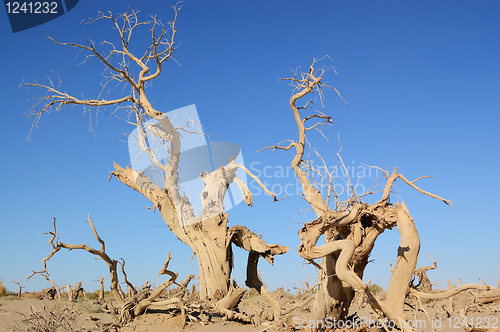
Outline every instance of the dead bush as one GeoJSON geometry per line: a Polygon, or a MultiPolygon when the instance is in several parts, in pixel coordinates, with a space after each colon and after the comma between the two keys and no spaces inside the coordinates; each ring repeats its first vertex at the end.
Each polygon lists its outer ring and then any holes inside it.
{"type": "Polygon", "coordinates": [[[32,306],[30,314],[20,323],[13,327],[12,332],[68,332],[70,331],[75,332],[84,331],[84,329],[78,327],[77,319],[80,313],[73,308],[59,304],[49,308],[44,306],[39,311],[32,306]]]}

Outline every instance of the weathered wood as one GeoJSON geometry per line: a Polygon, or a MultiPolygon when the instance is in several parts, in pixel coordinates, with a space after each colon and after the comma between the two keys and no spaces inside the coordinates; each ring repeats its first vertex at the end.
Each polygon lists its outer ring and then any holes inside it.
{"type": "Polygon", "coordinates": [[[416,288],[421,286],[423,291],[429,293],[432,291],[432,284],[428,276],[427,275],[427,271],[432,270],[437,268],[437,262],[433,260],[429,253],[429,256],[433,262],[433,266],[426,266],[418,268],[415,270],[414,275],[418,278],[419,282],[417,285],[415,285],[416,288]]]}
{"type": "Polygon", "coordinates": [[[228,292],[223,298],[216,303],[216,308],[221,309],[233,310],[237,307],[246,291],[245,289],[238,286],[234,280],[230,280],[232,281],[228,292]]]}
{"type": "Polygon", "coordinates": [[[325,68],[315,69],[315,65],[318,60],[314,60],[308,71],[301,73],[295,72],[293,77],[282,79],[289,81],[295,90],[289,102],[298,130],[298,140],[286,140],[277,145],[267,147],[263,149],[283,150],[288,151],[294,148],[294,155],[291,165],[302,187],[302,195],[317,216],[313,221],[304,224],[299,232],[300,244],[298,248],[299,255],[318,268],[319,280],[312,313],[315,321],[324,320],[326,316],[338,320],[345,320],[355,293],[364,294],[372,308],[400,325],[403,330],[410,330],[401,325],[404,319],[403,305],[415,267],[419,249],[419,239],[412,219],[404,204],[390,204],[389,198],[394,182],[399,179],[421,193],[440,200],[449,205],[453,202],[421,189],[414,184],[418,180],[410,181],[394,169],[392,173],[377,167],[383,174],[387,180],[380,200],[373,204],[364,203],[361,198],[374,192],[368,192],[356,196],[349,173],[340,154],[342,146],[337,155],[345,176],[346,192],[336,192],[333,183],[334,173],[325,161],[317,151],[313,151],[324,165],[316,166],[313,160],[305,160],[306,132],[332,122],[331,117],[320,112],[303,115],[313,101],[307,101],[303,107],[297,105],[300,99],[318,91],[321,101],[323,97],[322,88],[331,88],[343,99],[335,88],[324,83],[323,76],[325,68]],[[376,300],[362,280],[363,274],[376,240],[380,234],[397,225],[400,232],[401,243],[387,299],[384,303],[376,300]],[[317,245],[318,239],[324,235],[326,244],[317,245]],[[330,201],[335,202],[335,207],[330,208],[330,201]],[[340,195],[347,195],[347,199],[341,200],[340,195]],[[316,181],[315,175],[322,179],[320,183],[316,181]],[[403,255],[409,257],[408,261],[402,260],[403,255]],[[323,196],[319,189],[327,189],[323,196]],[[321,259],[319,263],[314,259],[321,259]]]}
{"type": "Polygon", "coordinates": [[[494,290],[482,293],[477,299],[476,303],[483,304],[485,304],[500,301],[500,290],[496,289],[498,290],[494,290]]]}
{"type": "Polygon", "coordinates": [[[98,300],[99,302],[103,302],[104,298],[104,278],[101,278],[97,281],[99,281],[100,287],[99,292],[99,296],[98,300]]]}
{"type": "Polygon", "coordinates": [[[387,294],[387,298],[385,302],[391,310],[394,316],[401,320],[405,320],[404,311],[404,304],[409,288],[410,282],[413,276],[416,266],[420,249],[420,242],[417,230],[414,223],[413,219],[409,213],[403,200],[402,204],[396,203],[397,215],[397,225],[400,236],[400,244],[398,248],[397,255],[396,264],[389,283],[389,288],[387,294]]]}
{"type": "Polygon", "coordinates": [[[84,294],[84,290],[82,286],[82,282],[78,282],[74,287],[72,292],[72,296],[73,300],[79,299],[78,298],[81,293],[82,295],[84,294]]]}
{"type": "Polygon", "coordinates": [[[74,300],[73,293],[72,289],[70,285],[67,285],[66,287],[68,299],[69,302],[72,302],[74,300]]]}

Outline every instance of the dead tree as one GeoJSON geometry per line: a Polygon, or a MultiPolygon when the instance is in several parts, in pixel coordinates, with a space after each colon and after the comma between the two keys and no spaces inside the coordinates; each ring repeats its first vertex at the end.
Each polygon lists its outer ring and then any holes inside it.
{"type": "MultiPolygon", "coordinates": [[[[53,289],[54,291],[54,295],[49,299],[54,299],[56,294],[59,301],[61,301],[61,289],[55,282],[50,279],[48,273],[45,268],[45,271],[41,271],[40,275],[42,276],[54,286],[50,289],[53,289]]],[[[52,242],[55,237],[55,236],[48,242],[50,243],[52,242]]],[[[26,279],[29,280],[29,279],[31,276],[26,279]]],[[[52,233],[47,233],[50,234],[52,233]]]]}
{"type": "MultiPolygon", "coordinates": [[[[122,309],[120,319],[120,323],[125,323],[131,320],[135,317],[143,313],[148,306],[151,305],[161,292],[175,282],[177,274],[167,270],[170,278],[161,284],[153,293],[149,294],[149,289],[143,290],[125,301],[120,285],[117,270],[118,261],[109,257],[105,251],[105,242],[101,239],[96,230],[89,215],[87,222],[88,222],[91,228],[95,237],[101,246],[99,250],[84,244],[66,244],[58,240],[54,243],[55,238],[59,234],[56,230],[56,218],[53,218],[53,231],[45,233],[52,235],[50,242],[52,250],[42,261],[44,269],[40,271],[35,271],[26,279],[28,280],[36,275],[48,276],[47,263],[54,255],[62,249],[75,250],[77,249],[84,250],[96,256],[107,264],[110,273],[111,283],[111,291],[116,302],[122,309]]],[[[67,286],[68,292],[68,297],[69,301],[74,301],[83,290],[80,282],[75,285],[73,291],[69,285],[67,286]]],[[[164,268],[166,271],[168,264],[164,268]]],[[[56,284],[53,288],[57,288],[56,284]]]]}
{"type": "Polygon", "coordinates": [[[105,243],[99,236],[89,215],[89,217],[87,221],[93,231],[94,235],[101,245],[101,249],[95,249],[83,244],[67,244],[63,243],[58,240],[54,243],[55,238],[59,233],[56,232],[56,218],[53,218],[53,231],[45,233],[53,236],[49,240],[52,250],[42,261],[44,269],[40,271],[35,271],[27,278],[28,280],[35,275],[39,274],[47,276],[48,274],[46,262],[51,259],[54,255],[62,249],[70,249],[68,250],[79,249],[85,250],[97,256],[105,262],[109,268],[111,279],[111,291],[114,297],[119,303],[123,302],[123,299],[120,293],[121,289],[119,284],[117,270],[117,261],[110,258],[105,251],[105,243]]]}
{"type": "Polygon", "coordinates": [[[98,300],[99,302],[103,302],[104,300],[104,278],[99,278],[101,279],[98,279],[100,287],[99,290],[99,295],[98,300]]]}
{"type": "Polygon", "coordinates": [[[430,259],[434,262],[432,266],[426,266],[418,268],[415,270],[414,274],[418,279],[418,284],[413,286],[416,289],[421,286],[423,292],[430,293],[432,290],[432,285],[433,285],[427,275],[427,271],[432,270],[437,268],[437,262],[433,260],[430,254],[429,255],[430,259]]]}
{"type": "MultiPolygon", "coordinates": [[[[178,285],[178,288],[175,295],[174,294],[175,297],[184,298],[189,294],[188,286],[191,280],[195,278],[195,275],[191,274],[187,276],[185,280],[178,285]]],[[[193,286],[195,286],[194,283],[193,286]]]]}
{"type": "MultiPolygon", "coordinates": [[[[298,140],[287,140],[277,145],[267,147],[263,149],[294,151],[294,155],[291,165],[302,187],[302,195],[314,212],[316,217],[312,222],[305,223],[298,233],[301,243],[298,249],[299,255],[318,268],[319,284],[313,308],[314,321],[324,321],[327,316],[339,321],[347,319],[348,310],[356,292],[366,296],[367,301],[377,314],[387,318],[406,331],[412,330],[405,323],[404,305],[415,269],[420,248],[420,241],[415,224],[404,202],[390,203],[389,197],[394,183],[398,179],[423,194],[439,200],[449,205],[453,202],[423,190],[415,184],[421,177],[411,181],[407,179],[395,169],[391,172],[376,167],[385,176],[386,182],[379,200],[372,205],[363,201],[363,197],[377,192],[369,191],[361,195],[355,195],[354,185],[338,151],[339,163],[333,169],[329,167],[319,153],[315,152],[322,165],[317,167],[312,161],[306,159],[306,132],[332,122],[331,117],[320,112],[304,114],[312,104],[312,100],[298,104],[300,100],[308,95],[317,93],[319,101],[323,101],[323,88],[331,88],[342,98],[336,89],[326,84],[323,79],[326,68],[315,70],[316,59],[305,73],[295,73],[292,78],[281,79],[289,81],[294,88],[289,104],[298,128],[298,140]],[[382,302],[376,299],[362,280],[369,256],[379,235],[397,225],[401,239],[386,299],[382,302]],[[334,191],[334,175],[337,167],[342,167],[346,175],[345,183],[348,188],[343,192],[334,191]],[[316,244],[323,234],[325,239],[325,244],[321,245],[316,244]],[[319,183],[313,175],[317,175],[323,180],[319,183]]],[[[412,291],[423,298],[440,297],[446,298],[466,289],[486,289],[490,286],[466,285],[443,295],[439,294],[423,294],[412,291]]]]}
{"type": "MultiPolygon", "coordinates": [[[[153,290],[146,280],[141,290],[137,290],[129,282],[127,286],[135,292],[126,298],[120,286],[117,270],[118,260],[110,258],[105,251],[105,243],[98,234],[89,215],[88,222],[97,240],[101,245],[100,249],[96,249],[84,244],[67,244],[59,241],[53,242],[58,234],[56,228],[56,218],[53,219],[53,231],[45,233],[51,235],[50,243],[52,248],[51,252],[42,260],[43,270],[34,272],[29,276],[28,280],[36,275],[42,275],[48,280],[47,262],[58,252],[62,249],[74,250],[79,249],[89,252],[105,262],[109,268],[111,283],[111,292],[114,298],[116,308],[108,308],[107,312],[112,313],[117,320],[116,326],[122,326],[136,317],[145,313],[147,308],[164,309],[175,309],[181,313],[181,328],[185,323],[187,318],[194,319],[189,312],[193,311],[184,303],[186,288],[195,275],[188,275],[184,281],[179,284],[176,282],[178,275],[167,268],[171,258],[170,253],[158,275],[169,275],[169,279],[153,290]],[[177,284],[179,287],[173,298],[163,299],[161,295],[173,284],[177,284]]],[[[227,296],[223,297],[216,303],[209,305],[218,316],[247,322],[251,322],[251,318],[243,314],[233,311],[237,306],[245,290],[236,285],[233,279],[227,296]]],[[[85,294],[80,282],[72,288],[68,284],[67,289],[69,302],[77,299],[79,292],[85,294]]],[[[59,293],[57,285],[51,281],[55,285],[44,293],[52,299],[59,293]]],[[[103,277],[101,280],[100,301],[103,297],[103,277]]],[[[125,260],[121,259],[121,269],[124,273],[125,260]]]]}
{"type": "Polygon", "coordinates": [[[17,297],[20,298],[21,298],[22,293],[22,289],[26,287],[25,286],[21,286],[21,281],[17,282],[16,281],[12,281],[12,283],[16,283],[14,284],[18,285],[18,292],[17,297]]]}
{"type": "Polygon", "coordinates": [[[114,106],[126,111],[129,118],[128,122],[137,128],[138,147],[149,157],[155,170],[161,174],[164,186],[160,186],[138,170],[114,164],[115,170],[110,174],[126,185],[140,193],[153,203],[153,209],[158,209],[170,230],[183,242],[189,246],[197,257],[200,276],[200,298],[205,299],[216,299],[229,293],[232,264],[232,244],[236,244],[249,252],[249,264],[247,284],[255,287],[265,295],[267,291],[258,277],[256,271],[258,258],[262,257],[272,264],[275,256],[287,252],[288,247],[275,244],[270,246],[244,226],[228,227],[228,215],[224,212],[223,199],[229,186],[234,180],[243,192],[248,205],[252,204],[251,192],[235,175],[236,169],[242,169],[252,177],[271,195],[276,199],[274,195],[265,188],[260,181],[243,166],[232,161],[227,165],[212,172],[200,175],[205,185],[201,194],[203,209],[199,215],[195,213],[187,196],[178,187],[181,144],[180,132],[187,131],[186,127],[176,128],[164,112],[155,109],[148,99],[147,87],[152,81],[163,73],[163,66],[172,56],[176,47],[175,41],[177,17],[181,7],[175,6],[175,18],[165,27],[155,15],[147,22],[140,22],[136,12],[122,14],[115,17],[110,12],[106,14],[102,13],[90,23],[100,20],[107,20],[118,33],[118,42],[114,44],[108,41],[102,42],[109,51],[102,51],[90,40],[85,44],[59,42],[47,37],[56,44],[75,47],[85,53],[86,58],[93,57],[103,63],[108,75],[103,83],[104,89],[111,83],[123,84],[130,89],[130,94],[116,99],[83,99],[67,94],[54,84],[24,83],[29,87],[39,88],[46,91],[46,95],[39,97],[39,101],[28,114],[35,117],[34,125],[38,124],[40,117],[49,110],[59,110],[65,105],[80,105],[92,112],[107,106],[114,106]],[[132,37],[143,26],[148,26],[150,37],[150,45],[140,52],[132,51],[130,44],[132,37]],[[158,159],[148,137],[157,138],[169,153],[168,160],[164,161],[158,159]]]}
{"type": "Polygon", "coordinates": [[[49,300],[53,300],[55,299],[55,295],[58,294],[54,286],[46,289],[45,288],[42,292],[42,298],[45,298],[49,300]]]}
{"type": "Polygon", "coordinates": [[[82,282],[81,281],[77,283],[76,283],[73,289],[72,289],[70,285],[67,286],[68,294],[68,298],[70,302],[77,300],[81,293],[83,297],[86,298],[86,296],[84,290],[82,286],[82,282]]]}

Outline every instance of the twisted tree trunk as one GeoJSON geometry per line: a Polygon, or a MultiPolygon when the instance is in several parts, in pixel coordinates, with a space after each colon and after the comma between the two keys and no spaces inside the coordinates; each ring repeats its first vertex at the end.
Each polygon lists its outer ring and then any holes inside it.
{"type": "MultiPolygon", "coordinates": [[[[232,160],[227,166],[219,168],[213,172],[203,174],[202,179],[206,185],[202,193],[203,214],[199,217],[195,216],[189,202],[184,197],[171,194],[172,188],[162,188],[151,182],[149,178],[130,168],[123,168],[116,164],[112,175],[125,184],[148,198],[160,212],[168,227],[178,238],[192,249],[198,260],[200,279],[200,298],[205,299],[219,300],[228,294],[233,258],[231,243],[235,244],[250,252],[254,251],[267,260],[272,264],[274,255],[287,253],[288,246],[268,245],[254,234],[243,226],[234,226],[228,229],[228,217],[223,208],[222,200],[230,183],[235,179],[236,168],[242,167],[232,160]],[[177,213],[178,209],[182,209],[182,213],[177,213]],[[247,242],[245,238],[254,240],[247,242]],[[241,243],[245,243],[244,247],[241,243]]],[[[241,182],[237,182],[246,196],[247,204],[251,205],[251,195],[241,182]]]]}
{"type": "MultiPolygon", "coordinates": [[[[356,195],[349,173],[340,155],[341,149],[337,154],[340,163],[331,170],[318,152],[314,151],[321,162],[320,166],[315,165],[315,160],[305,160],[306,132],[331,123],[331,117],[317,111],[309,115],[304,115],[305,110],[311,107],[312,100],[307,101],[303,106],[298,106],[297,102],[308,94],[318,92],[319,98],[323,101],[323,88],[331,88],[338,93],[336,89],[323,82],[324,67],[317,70],[313,67],[318,60],[314,60],[308,72],[294,73],[294,77],[281,79],[291,81],[294,91],[289,103],[297,126],[299,136],[296,141],[288,139],[279,144],[263,149],[284,150],[296,149],[291,165],[303,189],[302,194],[316,215],[316,219],[304,225],[298,234],[301,241],[298,251],[299,255],[318,268],[319,282],[312,311],[316,322],[323,321],[328,317],[337,320],[345,320],[356,292],[367,297],[367,301],[375,311],[394,321],[402,330],[409,330],[404,324],[404,315],[403,306],[415,268],[420,244],[416,228],[405,204],[390,204],[389,197],[394,183],[398,178],[421,193],[440,200],[449,205],[450,201],[416,187],[415,183],[424,176],[410,182],[394,168],[392,174],[382,169],[375,167],[384,174],[387,181],[380,200],[371,205],[363,202],[362,197],[374,193],[369,191],[360,195],[356,195]],[[387,301],[381,302],[374,298],[368,287],[362,280],[369,256],[379,235],[387,229],[391,229],[397,225],[401,236],[401,241],[396,266],[391,281],[387,301]],[[344,169],[346,189],[336,192],[334,184],[335,172],[338,165],[344,169]],[[319,239],[324,234],[326,244],[316,245],[319,239]],[[340,199],[341,195],[348,196],[344,201],[340,199]],[[335,203],[334,207],[330,208],[330,203],[335,203]],[[314,175],[319,175],[319,182],[314,175]],[[327,193],[321,193],[325,188],[327,193]]],[[[317,330],[317,326],[312,329],[317,330]]]]}
{"type": "MultiPolygon", "coordinates": [[[[142,173],[143,169],[123,168],[116,164],[112,173],[118,180],[142,194],[153,203],[153,207],[159,210],[169,229],[197,255],[200,274],[200,294],[202,298],[217,298],[225,296],[228,292],[232,261],[231,242],[237,240],[238,235],[229,232],[227,216],[223,204],[223,199],[230,184],[235,181],[242,191],[248,205],[252,203],[251,193],[245,185],[234,176],[238,168],[242,169],[259,183],[267,193],[275,197],[243,165],[235,164],[233,160],[226,166],[201,176],[205,186],[201,194],[203,211],[200,216],[195,214],[188,197],[179,190],[179,179],[182,138],[179,131],[190,131],[186,127],[176,128],[165,113],[155,109],[149,100],[146,91],[148,85],[162,73],[164,65],[172,55],[175,49],[176,22],[181,5],[173,6],[174,12],[174,20],[164,25],[153,15],[150,20],[139,22],[136,12],[122,14],[117,17],[110,13],[101,13],[92,21],[107,20],[118,33],[118,43],[104,42],[111,50],[98,50],[93,42],[88,39],[86,45],[59,42],[47,37],[55,43],[80,49],[88,56],[92,56],[101,61],[107,70],[104,87],[111,82],[122,82],[131,89],[129,95],[111,100],[106,98],[102,99],[79,99],[64,92],[53,84],[26,83],[25,86],[41,88],[47,92],[29,112],[29,116],[35,116],[35,125],[43,114],[51,109],[59,110],[64,105],[80,105],[91,109],[110,106],[126,109],[130,117],[127,122],[134,124],[137,130],[135,137],[140,153],[147,155],[154,171],[161,175],[164,185],[158,186],[142,173]],[[134,55],[129,46],[134,30],[146,25],[150,33],[148,47],[134,55]],[[168,160],[156,153],[162,149],[168,152],[168,160]],[[120,53],[120,57],[113,56],[120,53]]],[[[267,250],[255,250],[260,255],[285,253],[288,248],[284,247],[276,251],[272,245],[267,250]]],[[[117,260],[107,262],[113,280],[117,280],[116,271],[117,260]]],[[[123,302],[120,288],[113,284],[112,289],[115,297],[123,302]]],[[[250,252],[255,251],[251,248],[244,248],[250,252]]]]}
{"type": "Polygon", "coordinates": [[[400,205],[399,203],[396,204],[397,216],[397,226],[401,238],[395,267],[390,280],[386,303],[392,312],[394,316],[400,319],[405,319],[404,312],[404,304],[409,288],[412,277],[416,267],[420,246],[419,236],[412,217],[410,215],[404,202],[400,205]]]}
{"type": "Polygon", "coordinates": [[[200,297],[203,299],[210,299],[219,300],[227,294],[229,287],[233,258],[232,250],[231,246],[226,244],[227,221],[227,214],[224,213],[213,217],[200,223],[189,225],[184,228],[186,235],[190,240],[190,246],[197,258],[199,268],[200,280],[200,297]]]}

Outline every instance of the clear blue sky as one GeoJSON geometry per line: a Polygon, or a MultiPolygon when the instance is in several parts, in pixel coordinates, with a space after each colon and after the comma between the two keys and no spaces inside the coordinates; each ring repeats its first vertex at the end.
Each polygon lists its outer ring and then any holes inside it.
{"type": "MultiPolygon", "coordinates": [[[[314,57],[331,56],[324,64],[336,66],[338,74],[331,72],[324,77],[349,101],[348,109],[333,92],[327,92],[324,113],[331,115],[334,125],[324,132],[329,140],[311,134],[311,141],[330,164],[335,164],[340,134],[345,164],[356,167],[363,163],[392,169],[395,165],[409,179],[424,175],[436,175],[419,183],[422,188],[455,202],[453,209],[397,182],[400,198],[405,200],[416,222],[421,239],[420,265],[430,265],[429,252],[438,263],[438,269],[429,273],[430,279],[445,288],[447,279],[478,282],[481,277],[489,284],[496,284],[500,272],[495,265],[500,259],[498,203],[499,196],[500,8],[498,1],[237,1],[186,1],[179,15],[176,58],[183,68],[171,61],[147,93],[157,109],[166,112],[195,103],[206,133],[213,133],[211,140],[239,144],[248,167],[271,176],[262,178],[276,189],[297,182],[292,175],[281,177],[275,173],[290,164],[292,153],[255,151],[298,135],[288,103],[291,87],[277,79],[290,76],[290,70],[300,66],[307,68],[314,57]]],[[[60,74],[63,90],[90,99],[98,95],[103,66],[93,58],[81,65],[75,49],[55,45],[43,37],[40,30],[59,41],[83,43],[85,39],[116,41],[116,33],[106,21],[91,25],[79,24],[83,19],[96,16],[98,11],[125,12],[129,1],[81,1],[72,11],[55,20],[23,32],[12,34],[5,10],[0,10],[2,120],[0,124],[2,188],[0,195],[1,208],[0,277],[12,291],[16,286],[8,282],[21,280],[30,292],[50,285],[44,280],[24,281],[31,271],[42,267],[40,260],[50,251],[48,236],[39,234],[51,230],[52,216],[57,218],[61,242],[99,246],[85,220],[90,213],[111,257],[126,259],[129,278],[138,285],[155,280],[169,250],[174,255],[170,267],[183,278],[189,273],[197,273],[197,264],[190,265],[191,251],[167,229],[160,215],[145,208],[151,203],[115,179],[107,181],[114,161],[125,167],[130,162],[125,135],[134,129],[122,121],[101,113],[93,124],[94,134],[89,131],[89,119],[80,107],[64,107],[63,112],[46,114],[27,143],[31,122],[22,115],[33,105],[29,99],[44,92],[19,86],[22,81],[46,82],[44,75],[60,74]]],[[[297,253],[297,230],[312,215],[298,212],[308,207],[296,194],[276,203],[255,191],[254,207],[241,205],[229,211],[230,225],[242,224],[262,234],[265,241],[290,246],[288,254],[276,258],[274,269],[264,260],[259,266],[264,280],[272,290],[282,285],[290,289],[299,279],[316,278],[316,270],[305,266],[297,253]]],[[[106,266],[88,253],[60,251],[48,264],[52,279],[60,284],[83,282],[85,289],[96,290],[98,277],[110,278],[106,266]]],[[[390,277],[389,262],[395,262],[399,236],[395,228],[379,237],[364,279],[387,287],[390,277]]],[[[141,1],[130,1],[130,9],[138,9],[142,18],[155,13],[164,21],[172,19],[172,1],[141,1]]],[[[244,285],[247,253],[235,248],[235,279],[244,285]]]]}

